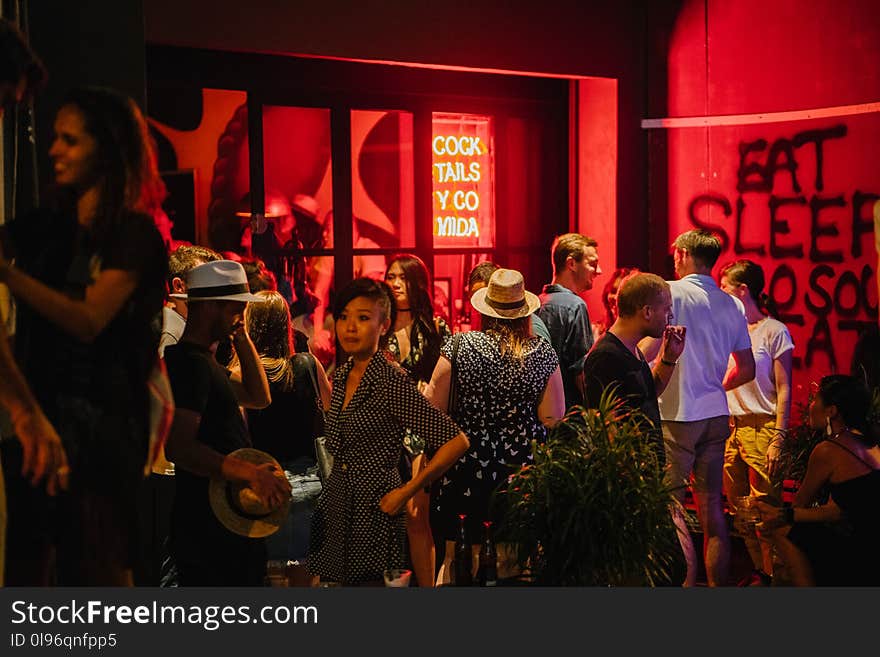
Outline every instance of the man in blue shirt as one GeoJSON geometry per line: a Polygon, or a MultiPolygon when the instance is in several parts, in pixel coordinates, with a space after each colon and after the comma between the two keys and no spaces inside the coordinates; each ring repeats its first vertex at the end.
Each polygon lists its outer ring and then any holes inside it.
{"type": "Polygon", "coordinates": [[[599,263],[596,240],[578,233],[568,233],[557,237],[554,241],[552,249],[554,276],[551,284],[545,286],[540,296],[541,306],[536,312],[546,325],[551,337],[551,343],[558,356],[562,373],[567,408],[577,404],[582,404],[584,399],[583,366],[584,358],[594,343],[586,304],[579,294],[593,287],[594,278],[602,273],[599,263]]]}

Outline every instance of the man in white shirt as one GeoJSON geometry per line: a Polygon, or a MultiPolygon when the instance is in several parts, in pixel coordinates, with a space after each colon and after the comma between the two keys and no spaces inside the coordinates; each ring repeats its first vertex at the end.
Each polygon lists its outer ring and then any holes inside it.
{"type": "MultiPolygon", "coordinates": [[[[704,535],[704,555],[708,584],[712,586],[726,585],[728,576],[730,546],[722,502],[722,480],[724,448],[729,432],[729,415],[726,392],[754,378],[755,366],[743,304],[721,290],[711,276],[711,271],[721,253],[721,244],[718,238],[705,230],[691,230],[678,236],[673,244],[676,281],[670,281],[675,323],[687,328],[687,346],[678,361],[663,363],[675,369],[667,387],[659,400],[668,469],[667,478],[678,500],[683,503],[690,475],[694,475],[693,490],[704,535]],[[732,355],[734,365],[728,372],[728,361],[732,355]]],[[[686,586],[695,584],[697,568],[696,555],[691,536],[679,516],[679,534],[688,563],[686,586]]],[[[643,350],[649,360],[654,358],[659,348],[659,340],[647,339],[643,350]]]]}

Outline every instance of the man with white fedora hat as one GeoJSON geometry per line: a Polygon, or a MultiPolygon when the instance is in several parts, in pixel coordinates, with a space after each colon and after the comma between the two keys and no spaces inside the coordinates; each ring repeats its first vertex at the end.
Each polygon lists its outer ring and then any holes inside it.
{"type": "Polygon", "coordinates": [[[237,586],[261,586],[265,575],[266,555],[263,537],[235,533],[219,521],[211,509],[208,492],[210,479],[224,480],[250,490],[249,494],[263,508],[271,511],[285,504],[290,495],[290,486],[273,462],[255,462],[233,454],[237,450],[250,447],[251,441],[238,406],[264,409],[271,401],[268,382],[257,352],[245,329],[243,315],[247,302],[261,302],[262,298],[250,293],[245,272],[239,263],[227,259],[198,265],[187,273],[187,293],[172,296],[188,299],[188,320],[180,343],[166,348],[165,359],[175,398],[175,415],[166,448],[167,455],[176,465],[177,489],[172,513],[170,549],[182,586],[216,585],[237,586]],[[213,350],[223,336],[230,336],[241,367],[241,375],[232,374],[216,362],[213,350]]]}

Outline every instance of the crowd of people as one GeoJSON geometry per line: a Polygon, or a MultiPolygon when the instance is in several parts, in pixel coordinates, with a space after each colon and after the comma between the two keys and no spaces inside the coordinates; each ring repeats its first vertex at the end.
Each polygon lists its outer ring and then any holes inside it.
{"type": "MultiPolygon", "coordinates": [[[[4,526],[0,525],[0,572],[11,585],[262,586],[272,563],[283,563],[289,584],[383,585],[390,572],[411,568],[419,588],[448,582],[454,543],[464,530],[476,557],[485,527],[504,524],[504,508],[496,501],[512,470],[531,463],[533,441],[543,442],[571,408],[597,408],[610,392],[644,419],[643,431],[664,469],[686,569],[685,586],[696,585],[699,564],[684,501],[691,489],[703,538],[703,561],[709,586],[727,585],[730,573],[729,515],[757,507],[761,520],[741,529],[754,569],[746,585],[769,585],[783,562],[794,585],[878,584],[873,558],[880,546],[880,523],[874,502],[880,489],[880,449],[869,421],[870,391],[858,373],[823,377],[811,402],[809,423],[826,437],[814,450],[793,505],[785,505],[776,478],[782,445],[791,427],[792,338],[767,297],[762,267],[748,259],[731,262],[712,275],[722,251],[720,239],[706,230],[688,230],[673,241],[674,281],[629,267],[613,271],[602,295],[606,316],[593,324],[582,296],[602,274],[597,240],[575,232],[557,236],[551,249],[553,277],[538,296],[527,290],[521,272],[490,262],[479,262],[466,279],[474,330],[454,334],[434,306],[430,268],[412,253],[372,263],[333,294],[332,320],[312,331],[313,340],[326,348],[328,329],[339,352],[330,376],[297,323],[304,305],[323,316],[327,300],[309,298],[278,256],[294,236],[289,225],[252,236],[272,258],[245,260],[188,243],[169,250],[155,223],[163,192],[144,118],[133,100],[108,89],[86,88],[71,91],[56,114],[50,155],[55,181],[51,203],[1,226],[0,277],[16,300],[14,356],[0,333],[0,400],[9,413],[11,439],[2,441],[4,526]],[[333,461],[322,475],[315,448],[318,435],[333,461]],[[153,526],[136,522],[148,507],[153,526]]],[[[19,102],[41,84],[45,73],[13,25],[0,23],[3,104],[19,102]]],[[[517,576],[516,547],[498,544],[499,576],[517,576]]]]}

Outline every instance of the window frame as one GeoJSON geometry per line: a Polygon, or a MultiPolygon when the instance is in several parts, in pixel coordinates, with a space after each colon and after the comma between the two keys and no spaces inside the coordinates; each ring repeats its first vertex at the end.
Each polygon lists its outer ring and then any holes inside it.
{"type": "MultiPolygon", "coordinates": [[[[264,212],[263,141],[262,111],[265,106],[313,107],[330,110],[333,204],[333,249],[303,249],[303,256],[328,255],[334,257],[334,277],[337,288],[351,280],[355,255],[393,255],[403,248],[354,249],[352,242],[352,211],[351,110],[405,111],[413,114],[414,149],[415,245],[411,250],[433,268],[434,257],[479,253],[504,263],[510,254],[528,251],[525,247],[509,247],[503,220],[507,207],[507,158],[496,156],[494,197],[495,227],[494,247],[433,247],[432,154],[433,112],[492,115],[497,155],[508,143],[506,128],[508,118],[539,119],[553,127],[554,142],[542,149],[561,171],[568,171],[570,161],[569,108],[571,88],[567,80],[529,76],[420,68],[314,58],[204,50],[162,45],[147,45],[147,87],[167,85],[238,90],[247,93],[251,212],[264,212]]],[[[560,180],[554,193],[560,205],[555,232],[565,232],[571,220],[569,180],[560,180]]]]}

